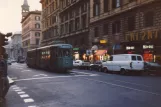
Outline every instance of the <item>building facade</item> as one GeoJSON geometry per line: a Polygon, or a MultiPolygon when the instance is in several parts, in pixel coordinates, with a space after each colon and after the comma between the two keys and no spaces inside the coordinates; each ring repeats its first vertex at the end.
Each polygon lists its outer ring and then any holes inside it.
{"type": "Polygon", "coordinates": [[[91,48],[93,45],[97,45],[98,49],[104,49],[108,51],[108,53],[112,54],[125,53],[135,53],[143,55],[145,61],[153,61],[160,60],[161,51],[161,45],[159,42],[161,39],[161,2],[160,0],[90,0],[90,26],[89,37],[91,48]],[[102,45],[101,41],[104,41],[102,45]]]}
{"type": "Polygon", "coordinates": [[[90,48],[89,47],[89,33],[89,11],[90,13],[89,6],[89,0],[41,0],[42,8],[42,26],[43,24],[42,31],[42,42],[41,42],[43,46],[52,44],[54,40],[60,40],[65,42],[66,43],[72,44],[76,51],[79,51],[80,55],[77,56],[83,57],[82,56],[85,52],[86,54],[86,49],[90,48]]]}
{"type": "Polygon", "coordinates": [[[29,7],[27,1],[28,0],[24,0],[24,4],[22,6],[22,19],[21,24],[22,22],[22,43],[23,47],[25,50],[26,51],[30,49],[36,48],[40,46],[41,29],[41,11],[35,10],[37,11],[29,11],[29,7]]]}
{"type": "Polygon", "coordinates": [[[54,40],[59,40],[59,28],[60,30],[59,25],[59,0],[41,0],[40,2],[42,5],[42,35],[41,46],[44,46],[52,44],[54,40]]]}
{"type": "Polygon", "coordinates": [[[21,32],[15,32],[11,37],[11,47],[10,45],[11,49],[10,47],[11,53],[10,54],[10,58],[13,59],[17,60],[19,56],[23,56],[27,53],[24,53],[24,50],[22,46],[22,37],[21,32]]]}

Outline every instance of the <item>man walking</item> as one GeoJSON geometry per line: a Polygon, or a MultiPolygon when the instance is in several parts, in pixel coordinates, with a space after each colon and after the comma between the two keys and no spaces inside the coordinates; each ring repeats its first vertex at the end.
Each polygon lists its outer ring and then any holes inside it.
{"type": "Polygon", "coordinates": [[[0,92],[1,90],[0,95],[0,101],[2,102],[4,99],[5,101],[5,97],[9,89],[9,82],[7,76],[8,75],[7,72],[7,64],[5,60],[1,54],[0,59],[0,75],[1,73],[0,78],[0,92]]]}

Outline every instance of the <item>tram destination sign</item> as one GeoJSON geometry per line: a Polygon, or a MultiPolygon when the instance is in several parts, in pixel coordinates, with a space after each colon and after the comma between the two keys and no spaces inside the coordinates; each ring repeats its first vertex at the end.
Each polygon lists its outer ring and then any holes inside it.
{"type": "Polygon", "coordinates": [[[131,32],[125,36],[125,39],[129,41],[141,41],[148,40],[161,39],[161,30],[146,30],[146,31],[132,32],[131,32]]]}

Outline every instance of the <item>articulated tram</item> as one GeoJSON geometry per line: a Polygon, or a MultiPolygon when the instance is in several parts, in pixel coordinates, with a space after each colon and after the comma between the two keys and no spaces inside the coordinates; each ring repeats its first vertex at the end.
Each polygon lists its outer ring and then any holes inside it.
{"type": "Polygon", "coordinates": [[[65,71],[69,70],[73,68],[73,60],[72,49],[72,45],[68,44],[54,44],[56,45],[52,45],[39,48],[31,50],[30,49],[27,53],[27,59],[26,59],[28,67],[44,69],[53,71],[58,72],[67,72],[65,71]]]}

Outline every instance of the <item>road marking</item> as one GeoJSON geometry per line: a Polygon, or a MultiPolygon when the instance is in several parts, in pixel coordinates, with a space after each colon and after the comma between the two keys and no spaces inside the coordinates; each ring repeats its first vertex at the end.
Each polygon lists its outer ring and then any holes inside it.
{"type": "Polygon", "coordinates": [[[23,94],[19,96],[22,98],[25,98],[30,96],[27,94],[23,94]]]}
{"type": "Polygon", "coordinates": [[[31,70],[22,70],[24,71],[20,71],[23,72],[31,72],[31,70]]]}
{"type": "Polygon", "coordinates": [[[22,91],[20,92],[16,92],[19,94],[24,94],[26,93],[22,91]]]}
{"type": "Polygon", "coordinates": [[[37,106],[27,106],[30,107],[39,107],[37,106]]]}
{"type": "Polygon", "coordinates": [[[106,84],[119,87],[128,89],[141,92],[148,93],[154,95],[161,96],[161,94],[153,92],[142,90],[138,89],[125,86],[112,83],[98,80],[85,78],[87,80],[93,81],[106,84]]]}
{"type": "Polygon", "coordinates": [[[43,76],[47,77],[47,75],[43,74],[38,74],[40,75],[35,75],[32,77],[36,77],[43,76]]]}
{"type": "Polygon", "coordinates": [[[10,87],[14,88],[18,88],[17,85],[13,85],[10,87]]]}
{"type": "Polygon", "coordinates": [[[25,104],[26,103],[30,103],[35,101],[34,100],[30,98],[26,99],[24,99],[25,104]]]}
{"type": "Polygon", "coordinates": [[[20,89],[16,89],[18,90],[14,90],[17,92],[23,91],[20,89]]]}
{"type": "Polygon", "coordinates": [[[72,71],[70,72],[76,73],[88,75],[92,75],[93,73],[80,72],[76,71],[72,71]]]}
{"type": "Polygon", "coordinates": [[[18,87],[16,87],[12,89],[16,90],[19,90],[21,88],[18,87]]]}
{"type": "Polygon", "coordinates": [[[152,86],[142,85],[144,84],[139,84],[131,82],[128,82],[120,80],[113,80],[116,81],[126,83],[135,85],[147,87],[151,87],[152,86]]]}
{"type": "Polygon", "coordinates": [[[49,77],[45,77],[33,78],[21,79],[15,80],[15,82],[24,81],[37,80],[44,79],[48,79],[61,78],[67,78],[74,77],[78,77],[91,76],[89,75],[76,75],[72,76],[59,76],[49,77]]]}

